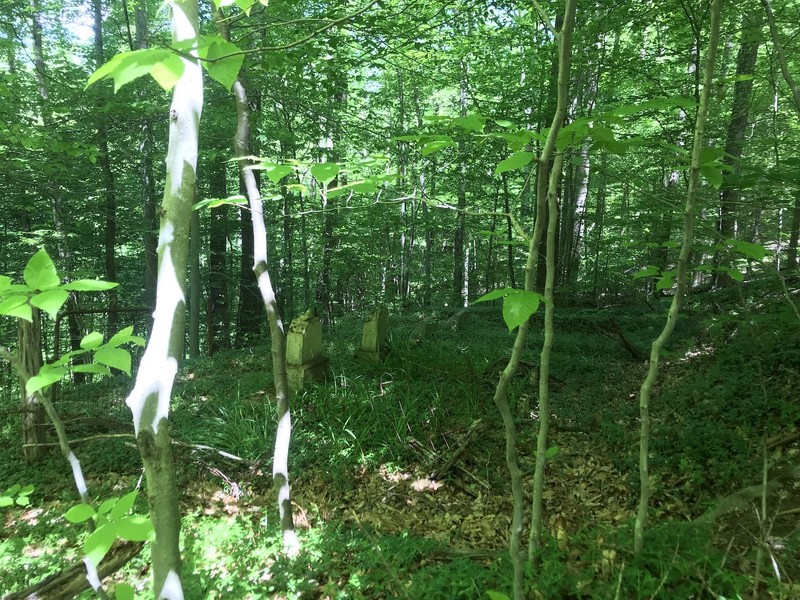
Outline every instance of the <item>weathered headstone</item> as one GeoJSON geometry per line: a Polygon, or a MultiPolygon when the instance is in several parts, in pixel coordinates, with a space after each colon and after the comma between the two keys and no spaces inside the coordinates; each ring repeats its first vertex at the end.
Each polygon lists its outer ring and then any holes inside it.
{"type": "Polygon", "coordinates": [[[286,346],[287,377],[289,389],[294,392],[302,390],[307,381],[319,381],[327,378],[329,371],[329,358],[322,356],[322,328],[319,320],[310,310],[292,321],[288,332],[286,346]]]}
{"type": "Polygon", "coordinates": [[[467,309],[462,309],[447,320],[446,326],[456,331],[465,330],[469,316],[467,309]]]}
{"type": "Polygon", "coordinates": [[[388,310],[384,307],[380,307],[374,311],[370,317],[364,321],[361,346],[358,355],[372,363],[381,363],[384,357],[383,353],[388,327],[388,310]]]}
{"type": "Polygon", "coordinates": [[[420,345],[420,343],[434,334],[437,328],[437,324],[434,317],[426,317],[414,328],[410,336],[409,340],[412,346],[420,345]]]}

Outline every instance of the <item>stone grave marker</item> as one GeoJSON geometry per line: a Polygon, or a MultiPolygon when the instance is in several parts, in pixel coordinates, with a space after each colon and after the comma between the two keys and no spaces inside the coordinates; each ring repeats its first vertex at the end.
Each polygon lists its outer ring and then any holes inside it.
{"type": "Polygon", "coordinates": [[[384,357],[383,353],[388,327],[388,310],[384,307],[379,307],[364,322],[361,347],[358,353],[358,356],[376,364],[382,362],[384,357]]]}
{"type": "Polygon", "coordinates": [[[469,317],[468,309],[462,309],[448,319],[445,325],[455,331],[460,331],[466,329],[469,317]]]}
{"type": "Polygon", "coordinates": [[[293,320],[288,331],[286,346],[287,378],[290,391],[295,392],[303,390],[306,382],[325,380],[329,373],[329,358],[322,356],[322,328],[319,320],[310,310],[293,320]]]}
{"type": "Polygon", "coordinates": [[[410,336],[409,340],[412,346],[416,346],[433,335],[436,331],[437,327],[436,318],[428,316],[424,318],[413,330],[410,336]]]}

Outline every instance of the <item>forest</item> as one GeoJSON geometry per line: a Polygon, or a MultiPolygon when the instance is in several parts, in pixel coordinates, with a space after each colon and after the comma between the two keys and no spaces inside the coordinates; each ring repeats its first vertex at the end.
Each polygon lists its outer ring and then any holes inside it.
{"type": "Polygon", "coordinates": [[[0,325],[0,599],[453,599],[800,599],[800,66],[800,3],[796,0],[487,0],[0,0],[0,325]]]}

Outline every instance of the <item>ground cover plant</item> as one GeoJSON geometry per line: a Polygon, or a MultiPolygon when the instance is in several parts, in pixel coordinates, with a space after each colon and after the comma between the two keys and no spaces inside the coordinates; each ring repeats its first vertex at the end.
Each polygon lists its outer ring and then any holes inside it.
{"type": "MultiPolygon", "coordinates": [[[[480,598],[488,591],[510,593],[505,547],[509,522],[509,502],[501,455],[504,439],[495,424],[473,438],[451,471],[432,479],[475,421],[497,422],[488,398],[508,334],[500,325],[499,311],[476,311],[463,331],[448,328],[443,317],[435,335],[419,343],[411,342],[415,319],[396,319],[384,363],[370,366],[353,358],[361,321],[343,319],[325,343],[332,360],[330,382],[311,386],[295,399],[295,517],[303,549],[294,560],[281,555],[280,532],[269,509],[273,506],[268,449],[275,431],[275,413],[264,399],[270,375],[263,346],[188,362],[178,377],[173,435],[182,500],[186,598],[329,597],[480,598]]],[[[790,583],[798,573],[796,499],[792,485],[768,497],[768,514],[760,521],[757,496],[711,525],[695,523],[718,499],[761,480],[763,439],[790,432],[799,416],[792,390],[797,371],[789,342],[794,333],[767,328],[786,307],[779,289],[759,292],[759,309],[736,333],[718,323],[728,315],[689,314],[670,348],[668,384],[654,413],[655,522],[646,555],[634,557],[630,541],[636,489],[636,384],[644,369],[602,327],[613,311],[577,309],[562,313],[562,334],[554,363],[554,442],[560,450],[548,468],[545,502],[547,542],[540,554],[530,594],[544,598],[750,597],[758,568],[764,597],[792,597],[790,583]],[[770,524],[767,546],[781,580],[767,563],[755,566],[764,525],[770,524]],[[568,382],[574,364],[585,364],[584,386],[568,382]],[[748,346],[748,360],[737,359],[748,346]]],[[[79,558],[82,533],[62,518],[74,496],[59,475],[62,459],[53,453],[32,469],[19,470],[18,450],[6,444],[1,488],[24,481],[34,487],[27,505],[4,508],[3,581],[11,593],[79,558]]],[[[72,437],[101,436],[81,453],[84,468],[98,498],[121,494],[135,487],[141,476],[121,399],[127,382],[120,377],[59,395],[72,437]]],[[[514,408],[525,428],[520,444],[534,443],[536,417],[530,399],[536,389],[529,373],[521,373],[512,384],[514,408]]],[[[147,547],[113,577],[143,591],[148,586],[147,547]]],[[[631,340],[644,340],[654,324],[651,313],[616,315],[631,340]]],[[[768,449],[769,469],[784,470],[797,456],[796,442],[768,449]]],[[[2,434],[11,438],[19,422],[7,413],[2,434]]]]}

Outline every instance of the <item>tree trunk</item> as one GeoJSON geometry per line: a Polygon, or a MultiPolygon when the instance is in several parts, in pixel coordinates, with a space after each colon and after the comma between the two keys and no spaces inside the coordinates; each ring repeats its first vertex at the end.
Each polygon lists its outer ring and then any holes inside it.
{"type": "Polygon", "coordinates": [[[200,354],[200,311],[201,295],[200,253],[201,247],[200,216],[197,210],[193,210],[191,215],[189,260],[190,266],[189,272],[190,286],[189,309],[189,357],[193,359],[198,358],[200,354]]]}
{"type": "MultiPolygon", "coordinates": [[[[464,267],[465,259],[465,228],[467,159],[463,135],[458,144],[459,162],[457,200],[457,207],[454,228],[453,271],[453,286],[451,296],[451,306],[456,309],[466,306],[468,300],[465,283],[466,272],[464,267]]],[[[467,90],[468,66],[463,59],[460,65],[460,80],[459,113],[460,117],[467,117],[467,90]]]]}
{"type": "MultiPolygon", "coordinates": [[[[28,395],[25,388],[26,379],[20,376],[20,386],[23,416],[23,423],[22,436],[24,457],[28,463],[33,463],[42,459],[46,455],[47,446],[38,446],[29,444],[45,444],[47,440],[44,406],[40,403],[36,394],[28,395]]],[[[41,349],[41,318],[38,309],[32,308],[32,322],[22,319],[18,319],[18,344],[20,360],[26,372],[33,375],[38,374],[43,364],[41,349]]]]}
{"type": "Polygon", "coordinates": [[[251,210],[247,207],[241,207],[240,214],[241,254],[239,272],[239,300],[237,316],[237,323],[235,341],[237,347],[243,347],[257,338],[260,331],[262,316],[262,304],[259,296],[257,284],[252,277],[253,251],[253,230],[251,210]]]}
{"type": "MultiPolygon", "coordinates": [[[[195,195],[199,124],[202,108],[203,89],[202,74],[195,41],[192,48],[182,55],[183,73],[174,88],[169,120],[169,143],[166,161],[166,178],[161,214],[157,304],[155,308],[153,330],[141,361],[134,387],[126,401],[132,412],[136,437],[145,472],[150,512],[155,534],[151,549],[155,597],[176,600],[183,598],[179,541],[181,518],[169,430],[168,416],[172,389],[182,351],[185,326],[186,291],[191,213],[195,195]]],[[[172,37],[174,43],[198,39],[198,0],[172,0],[172,37]]]]}
{"type": "MultiPolygon", "coordinates": [[[[117,278],[116,273],[115,251],[116,237],[116,196],[114,175],[111,165],[108,142],[108,126],[106,113],[102,110],[97,110],[97,143],[100,151],[98,161],[101,169],[103,185],[103,213],[105,224],[104,246],[105,254],[105,277],[107,281],[116,282],[117,278]]],[[[105,63],[104,46],[102,27],[102,0],[92,0],[94,17],[94,48],[95,68],[99,68],[105,63]]],[[[101,86],[98,95],[98,109],[101,109],[107,103],[106,82],[98,82],[97,86],[101,86]]],[[[108,313],[108,330],[111,334],[117,331],[117,314],[113,310],[108,313]]],[[[108,305],[110,309],[117,305],[117,290],[107,291],[108,305]]]]}
{"type": "Polygon", "coordinates": [[[676,279],[676,288],[663,330],[653,342],[651,348],[649,368],[640,390],[640,450],[639,461],[640,495],[634,534],[634,552],[641,555],[644,543],[644,532],[647,522],[650,488],[649,472],[650,400],[650,393],[657,377],[661,351],[671,335],[676,325],[687,283],[688,264],[694,237],[694,220],[697,203],[697,193],[701,164],[701,154],[703,149],[706,123],[718,44],[723,0],[713,0],[711,7],[711,23],[702,90],[696,118],[692,151],[690,176],[684,213],[684,236],[678,261],[676,279]]]}
{"type": "MultiPolygon", "coordinates": [[[[754,72],[763,24],[762,14],[758,12],[746,12],[743,25],[742,39],[737,58],[736,79],[734,86],[733,100],[728,128],[723,162],[737,170],[743,153],[745,133],[748,123],[749,110],[753,86],[752,76],[754,72]]],[[[718,230],[722,241],[735,238],[737,234],[737,210],[740,200],[740,191],[737,183],[727,182],[722,186],[718,230]]],[[[715,287],[725,287],[733,284],[732,278],[726,273],[717,273],[715,279],[715,287]]],[[[724,264],[731,262],[723,258],[720,262],[724,264]]]]}
{"type": "MultiPolygon", "coordinates": [[[[229,207],[225,204],[211,210],[210,221],[209,260],[207,314],[207,340],[209,356],[230,346],[230,334],[228,292],[227,280],[228,276],[226,245],[227,244],[229,207]]],[[[227,198],[226,179],[226,162],[216,159],[210,167],[210,196],[216,198],[227,198]]]]}

